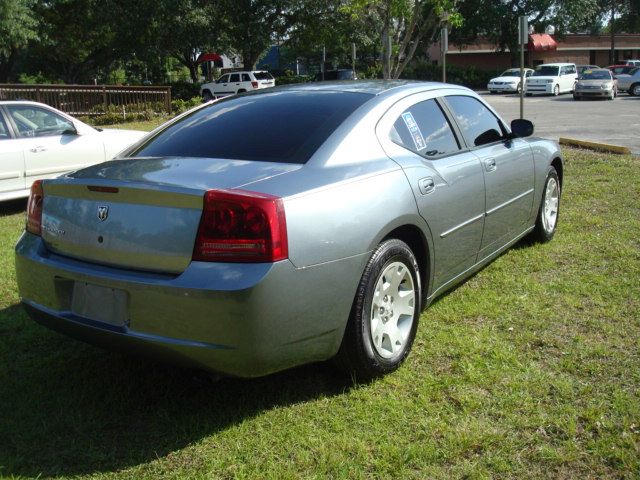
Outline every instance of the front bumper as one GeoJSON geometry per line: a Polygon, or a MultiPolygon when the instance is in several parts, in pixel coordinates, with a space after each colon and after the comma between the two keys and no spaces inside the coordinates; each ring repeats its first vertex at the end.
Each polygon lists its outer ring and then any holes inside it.
{"type": "Polygon", "coordinates": [[[490,83],[487,85],[487,89],[492,92],[498,92],[502,93],[505,92],[509,92],[513,93],[518,91],[517,86],[517,84],[494,84],[490,83]]]}
{"type": "Polygon", "coordinates": [[[576,88],[574,91],[574,96],[579,97],[592,97],[596,98],[605,97],[611,97],[612,89],[604,90],[599,88],[597,89],[584,89],[576,88]]]}
{"type": "Polygon", "coordinates": [[[525,93],[530,94],[553,94],[553,89],[555,85],[554,83],[547,83],[545,84],[527,84],[526,86],[525,93]]]}
{"type": "Polygon", "coordinates": [[[16,272],[20,296],[30,317],[46,326],[78,339],[112,349],[124,350],[170,362],[242,377],[254,377],[302,364],[331,358],[338,351],[358,282],[369,254],[298,270],[287,260],[271,264],[243,264],[192,262],[182,274],[176,276],[125,270],[78,261],[48,252],[40,237],[25,233],[16,246],[16,272]],[[126,322],[117,325],[85,317],[74,312],[73,292],[76,281],[126,292],[126,322]]]}

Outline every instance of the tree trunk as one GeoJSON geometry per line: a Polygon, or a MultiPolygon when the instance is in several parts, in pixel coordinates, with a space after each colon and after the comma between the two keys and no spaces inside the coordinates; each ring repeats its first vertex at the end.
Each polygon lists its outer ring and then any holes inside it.
{"type": "Polygon", "coordinates": [[[15,63],[17,55],[17,49],[11,48],[10,54],[4,59],[0,60],[0,83],[7,83],[13,67],[15,63]]]}

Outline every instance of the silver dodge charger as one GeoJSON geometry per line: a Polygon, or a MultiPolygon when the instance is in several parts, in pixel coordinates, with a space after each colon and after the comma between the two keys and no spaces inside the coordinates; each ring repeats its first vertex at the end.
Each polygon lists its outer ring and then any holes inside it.
{"type": "Polygon", "coordinates": [[[28,205],[26,230],[16,246],[16,268],[20,295],[26,311],[41,324],[87,342],[236,376],[255,377],[313,361],[332,360],[358,378],[372,378],[395,370],[406,359],[415,338],[420,312],[435,298],[479,269],[524,236],[549,242],[556,231],[564,166],[557,143],[531,136],[534,126],[527,120],[513,120],[509,128],[490,106],[469,89],[447,84],[400,81],[365,81],[298,85],[260,91],[205,104],[158,128],[115,160],[33,185],[28,205]]]}

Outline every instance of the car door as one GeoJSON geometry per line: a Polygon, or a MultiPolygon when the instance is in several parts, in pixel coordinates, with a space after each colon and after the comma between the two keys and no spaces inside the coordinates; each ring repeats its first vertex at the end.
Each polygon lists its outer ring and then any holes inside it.
{"type": "Polygon", "coordinates": [[[218,95],[227,95],[231,93],[229,83],[229,74],[225,74],[216,81],[213,94],[218,95]]]}
{"type": "Polygon", "coordinates": [[[478,260],[483,259],[509,242],[527,228],[533,206],[534,182],[534,167],[532,151],[527,141],[519,138],[511,138],[501,120],[478,98],[464,95],[446,95],[446,102],[463,135],[465,142],[481,163],[484,177],[485,191],[484,229],[478,260]]]}
{"type": "Polygon", "coordinates": [[[12,198],[19,195],[26,188],[24,174],[25,167],[22,147],[16,140],[13,131],[11,131],[2,107],[0,107],[0,199],[12,198]]]}
{"type": "Polygon", "coordinates": [[[229,89],[231,94],[236,94],[242,87],[240,80],[240,74],[234,73],[236,74],[230,74],[229,85],[229,89]]]}
{"type": "Polygon", "coordinates": [[[52,178],[66,172],[85,167],[105,160],[105,154],[104,145],[97,135],[78,135],[72,121],[46,108],[30,104],[14,104],[6,106],[6,111],[18,138],[15,140],[22,150],[24,158],[24,169],[26,188],[30,188],[32,182],[37,179],[52,178]]]}
{"type": "Polygon", "coordinates": [[[430,230],[433,242],[434,276],[432,283],[432,292],[443,286],[474,265],[482,236],[484,217],[484,182],[480,161],[473,153],[466,151],[441,106],[431,92],[407,97],[394,105],[378,124],[377,135],[387,154],[402,167],[413,191],[420,214],[425,220],[430,230]]]}

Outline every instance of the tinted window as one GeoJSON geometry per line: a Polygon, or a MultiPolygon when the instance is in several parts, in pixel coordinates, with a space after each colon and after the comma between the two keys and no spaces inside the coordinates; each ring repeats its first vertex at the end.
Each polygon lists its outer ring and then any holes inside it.
{"type": "Polygon", "coordinates": [[[255,72],[254,75],[257,80],[269,80],[273,79],[273,76],[268,72],[255,72]]]}
{"type": "Polygon", "coordinates": [[[73,124],[66,119],[56,114],[45,109],[31,106],[15,106],[8,105],[7,109],[16,126],[21,137],[57,136],[70,131],[75,131],[73,124]]]}
{"type": "Polygon", "coordinates": [[[247,74],[242,74],[242,81],[245,82],[250,82],[251,80],[249,75],[247,74]]]}
{"type": "Polygon", "coordinates": [[[495,115],[483,104],[475,98],[466,96],[447,96],[446,99],[451,108],[455,118],[467,142],[471,146],[478,146],[494,142],[500,140],[503,136],[505,132],[501,124],[495,115]]]}
{"type": "Polygon", "coordinates": [[[533,74],[533,76],[557,76],[559,68],[556,66],[541,66],[537,68],[533,74]]]}
{"type": "Polygon", "coordinates": [[[395,122],[390,135],[392,140],[408,149],[423,155],[428,158],[452,153],[459,150],[459,145],[446,118],[440,108],[434,100],[428,100],[414,105],[401,114],[395,122]]]}
{"type": "Polygon", "coordinates": [[[200,109],[183,118],[143,144],[132,156],[144,156],[161,157],[168,156],[222,158],[295,163],[305,163],[336,128],[357,108],[372,97],[368,94],[341,92],[291,92],[273,92],[229,98],[200,109]]]}
{"type": "Polygon", "coordinates": [[[230,78],[230,82],[239,82],[240,80],[240,75],[238,74],[231,74],[230,78]]]}
{"type": "Polygon", "coordinates": [[[225,75],[221,77],[217,81],[217,83],[227,83],[229,78],[229,75],[225,75]]]}

